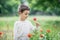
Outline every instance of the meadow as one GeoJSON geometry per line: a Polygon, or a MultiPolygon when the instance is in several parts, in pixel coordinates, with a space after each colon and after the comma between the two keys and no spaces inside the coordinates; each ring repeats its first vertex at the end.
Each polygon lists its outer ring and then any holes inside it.
{"type": "MultiPolygon", "coordinates": [[[[36,17],[38,22],[40,23],[40,26],[38,27],[41,27],[43,32],[42,33],[43,34],[47,33],[46,32],[46,30],[51,30],[49,31],[49,35],[50,36],[46,37],[50,39],[38,39],[41,40],[60,40],[60,16],[29,16],[28,19],[29,20],[31,21],[34,26],[35,26],[35,24],[33,20],[34,17],[36,17]]],[[[18,20],[19,17],[15,16],[11,17],[0,17],[0,36],[2,31],[2,37],[0,37],[0,40],[13,40],[13,32],[14,22],[18,20]]],[[[39,40],[36,38],[38,38],[35,34],[35,38],[33,35],[31,38],[31,40],[39,40]]],[[[40,33],[41,35],[41,33],[42,32],[38,32],[38,34],[40,33]]],[[[40,29],[38,30],[40,31],[40,29]]],[[[36,32],[35,31],[35,33],[36,33],[36,32]]],[[[45,36],[46,36],[46,35],[45,34],[45,36]]],[[[38,35],[38,36],[39,36],[39,35],[38,35]]]]}

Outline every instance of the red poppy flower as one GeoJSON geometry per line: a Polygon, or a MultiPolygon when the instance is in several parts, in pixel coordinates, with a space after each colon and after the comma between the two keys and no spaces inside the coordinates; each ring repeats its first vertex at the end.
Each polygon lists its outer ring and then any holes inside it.
{"type": "Polygon", "coordinates": [[[48,28],[47,33],[50,33],[50,30],[48,28]]]}
{"type": "Polygon", "coordinates": [[[32,19],[35,21],[38,19],[34,18],[32,19]]]}
{"type": "Polygon", "coordinates": [[[43,38],[44,36],[44,34],[40,34],[40,37],[43,38]]]}
{"type": "Polygon", "coordinates": [[[28,33],[30,34],[26,35],[30,38],[32,37],[32,34],[28,33]]]}

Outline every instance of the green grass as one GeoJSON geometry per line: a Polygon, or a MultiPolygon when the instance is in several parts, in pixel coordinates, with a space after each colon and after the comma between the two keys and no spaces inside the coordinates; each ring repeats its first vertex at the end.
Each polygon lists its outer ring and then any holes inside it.
{"type": "MultiPolygon", "coordinates": [[[[52,36],[53,34],[57,35],[60,31],[60,16],[29,16],[28,19],[29,20],[31,21],[34,26],[35,26],[35,24],[33,20],[34,17],[36,17],[38,22],[39,22],[41,26],[39,27],[42,27],[43,31],[44,30],[50,29],[51,31],[50,35],[52,36]]],[[[16,17],[0,17],[0,31],[4,30],[9,31],[9,30],[13,31],[14,23],[17,19],[18,21],[18,17],[14,16],[16,17]]],[[[10,40],[10,38],[12,39],[12,35],[10,35],[10,33],[12,34],[12,32],[9,33],[9,32],[6,32],[7,36],[8,34],[7,39],[10,40]],[[10,36],[11,36],[11,37],[10,37],[10,36]]],[[[59,40],[56,35],[56,40],[58,39],[59,40]]]]}

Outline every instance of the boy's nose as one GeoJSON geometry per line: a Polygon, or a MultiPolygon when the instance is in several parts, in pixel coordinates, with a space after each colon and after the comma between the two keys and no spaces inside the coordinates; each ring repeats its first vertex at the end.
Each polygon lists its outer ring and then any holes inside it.
{"type": "Polygon", "coordinates": [[[28,18],[28,15],[27,16],[28,18]]]}

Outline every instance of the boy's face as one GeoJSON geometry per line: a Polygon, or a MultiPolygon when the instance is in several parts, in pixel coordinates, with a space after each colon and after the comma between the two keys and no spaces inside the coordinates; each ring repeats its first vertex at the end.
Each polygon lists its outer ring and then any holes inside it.
{"type": "Polygon", "coordinates": [[[25,20],[28,16],[30,11],[28,10],[23,11],[21,14],[20,12],[21,19],[25,20]]]}

